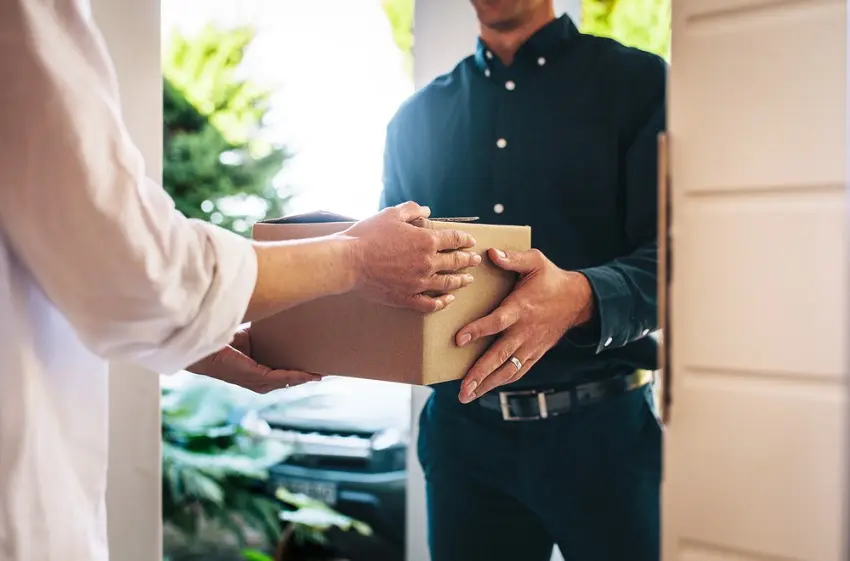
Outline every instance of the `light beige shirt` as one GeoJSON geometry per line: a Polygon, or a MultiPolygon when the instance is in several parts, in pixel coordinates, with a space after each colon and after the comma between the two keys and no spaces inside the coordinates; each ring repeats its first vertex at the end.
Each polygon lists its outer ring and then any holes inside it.
{"type": "Polygon", "coordinates": [[[0,0],[0,561],[104,561],[107,557],[104,498],[107,462],[107,359],[133,360],[157,372],[173,372],[226,345],[243,317],[256,279],[256,257],[248,241],[210,225],[184,218],[158,183],[147,177],[144,162],[122,123],[115,77],[109,56],[83,2],[71,0],[0,0]]]}

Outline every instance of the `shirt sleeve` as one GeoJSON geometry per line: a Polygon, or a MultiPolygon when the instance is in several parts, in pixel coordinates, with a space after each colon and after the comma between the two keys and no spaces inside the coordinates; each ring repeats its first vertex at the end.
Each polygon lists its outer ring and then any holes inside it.
{"type": "Polygon", "coordinates": [[[113,68],[99,34],[90,21],[80,17],[72,27],[45,2],[3,2],[0,11],[0,48],[15,55],[0,57],[0,179],[0,229],[15,255],[92,351],[106,358],[134,361],[161,373],[175,372],[228,344],[243,318],[256,281],[257,261],[250,241],[206,223],[185,219],[159,184],[147,176],[144,161],[122,124],[113,68]]]}
{"type": "Polygon", "coordinates": [[[594,332],[591,345],[596,346],[596,352],[625,346],[635,340],[646,336],[657,328],[657,268],[658,264],[657,235],[658,135],[666,128],[666,64],[659,58],[652,57],[652,68],[641,67],[646,92],[634,112],[637,119],[636,132],[632,134],[624,153],[624,229],[628,245],[633,248],[630,253],[600,266],[580,270],[588,279],[593,290],[595,302],[595,316],[591,323],[591,329],[582,331],[579,336],[594,332]]]}

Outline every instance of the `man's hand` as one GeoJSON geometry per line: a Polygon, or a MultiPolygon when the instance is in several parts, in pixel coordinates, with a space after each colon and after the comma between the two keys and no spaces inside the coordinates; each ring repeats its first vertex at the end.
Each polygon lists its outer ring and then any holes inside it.
{"type": "Polygon", "coordinates": [[[537,250],[508,254],[491,248],[489,254],[493,262],[503,269],[519,273],[521,277],[515,289],[493,313],[464,327],[456,336],[456,343],[461,346],[487,336],[502,334],[466,375],[459,396],[461,402],[468,403],[495,388],[518,380],[550,349],[555,345],[570,328],[589,321],[592,316],[593,304],[592,290],[586,277],[580,273],[566,271],[559,268],[537,250]],[[512,361],[512,357],[520,362],[520,369],[512,361]]]}
{"type": "Polygon", "coordinates": [[[261,394],[267,393],[282,388],[287,388],[309,382],[321,380],[321,376],[298,371],[282,370],[275,370],[257,363],[251,356],[251,338],[250,327],[245,327],[236,333],[231,345],[190,366],[187,370],[194,373],[204,375],[237,385],[261,394]]]}
{"type": "Polygon", "coordinates": [[[357,274],[356,291],[368,298],[392,305],[411,308],[424,312],[432,312],[442,309],[454,300],[453,292],[470,284],[474,278],[463,270],[480,264],[481,256],[465,250],[477,244],[470,234],[454,230],[433,230],[421,227],[421,223],[431,215],[429,209],[410,202],[394,207],[385,209],[373,217],[359,222],[342,234],[353,240],[352,253],[357,274]]]}

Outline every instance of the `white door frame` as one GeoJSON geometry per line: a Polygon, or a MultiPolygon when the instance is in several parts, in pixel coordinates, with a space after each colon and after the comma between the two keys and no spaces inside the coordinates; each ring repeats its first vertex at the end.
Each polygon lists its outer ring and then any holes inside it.
{"type": "MultiPolygon", "coordinates": [[[[112,561],[158,561],[162,560],[161,481],[161,423],[159,378],[157,374],[126,364],[111,364],[110,369],[110,443],[107,500],[109,545],[112,561]]],[[[158,179],[161,175],[162,149],[162,92],[159,0],[92,0],[93,16],[103,34],[116,69],[121,94],[123,115],[129,131],[144,157],[149,175],[158,179]]]]}

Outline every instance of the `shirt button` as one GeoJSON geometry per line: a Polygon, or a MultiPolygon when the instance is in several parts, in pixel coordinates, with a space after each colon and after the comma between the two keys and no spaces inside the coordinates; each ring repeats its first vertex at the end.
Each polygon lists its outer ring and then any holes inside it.
{"type": "Polygon", "coordinates": [[[485,52],[485,54],[488,59],[492,59],[493,57],[493,56],[492,52],[488,50],[488,51],[485,52]]]}
{"type": "Polygon", "coordinates": [[[539,57],[537,60],[538,65],[541,66],[545,65],[546,61],[547,60],[543,57],[539,57]]]}
{"type": "Polygon", "coordinates": [[[515,82],[511,81],[507,81],[505,84],[506,89],[509,91],[513,91],[515,88],[516,87],[515,82]]]}
{"type": "Polygon", "coordinates": [[[642,332],[642,336],[645,336],[649,334],[650,330],[648,329],[644,329],[642,332]]]}
{"type": "Polygon", "coordinates": [[[505,148],[507,145],[507,141],[503,138],[499,138],[496,143],[497,147],[501,149],[505,148]]]}
{"type": "Polygon", "coordinates": [[[504,207],[505,206],[500,203],[498,203],[494,205],[493,209],[496,214],[502,214],[504,211],[504,207]]]}
{"type": "Polygon", "coordinates": [[[490,77],[491,71],[489,69],[485,69],[484,72],[485,77],[490,77]]]}
{"type": "Polygon", "coordinates": [[[609,345],[613,342],[613,338],[610,337],[605,341],[604,346],[606,347],[611,346],[609,345]]]}

